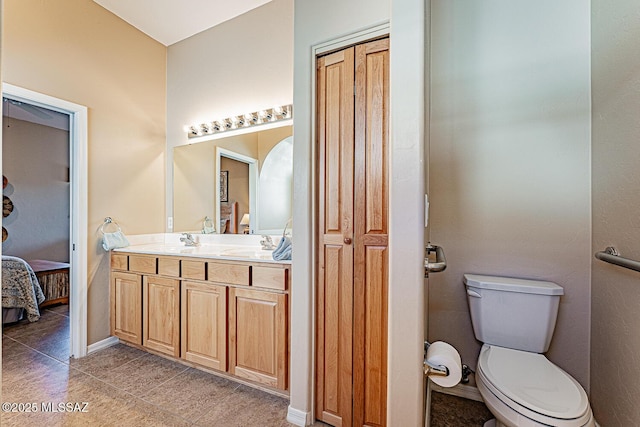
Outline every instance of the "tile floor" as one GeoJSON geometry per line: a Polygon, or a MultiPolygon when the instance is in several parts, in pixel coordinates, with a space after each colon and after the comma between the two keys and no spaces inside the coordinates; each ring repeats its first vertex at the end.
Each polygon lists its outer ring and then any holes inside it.
{"type": "Polygon", "coordinates": [[[67,305],[43,309],[39,321],[31,324],[24,322],[3,327],[2,356],[2,402],[35,403],[36,413],[1,412],[0,423],[3,427],[40,425],[45,426],[235,426],[285,427],[294,426],[286,421],[288,400],[121,344],[91,354],[83,359],[68,359],[69,326],[67,305]],[[79,410],[87,402],[86,412],[42,412],[42,403],[80,403],[79,410]]]}
{"type": "MultiPolygon", "coordinates": [[[[69,330],[68,305],[42,309],[41,319],[33,324],[25,321],[3,327],[2,356],[2,402],[35,404],[37,413],[0,412],[0,423],[3,427],[40,425],[45,426],[163,426],[286,427],[294,426],[286,421],[288,400],[121,344],[94,353],[82,359],[69,359],[69,330]],[[51,402],[55,405],[68,402],[81,404],[79,409],[83,409],[83,402],[87,402],[86,412],[42,412],[42,404],[51,402]]],[[[483,404],[437,393],[432,394],[431,427],[463,427],[479,426],[491,416],[483,404]]],[[[316,427],[328,425],[318,422],[316,427]]]]}

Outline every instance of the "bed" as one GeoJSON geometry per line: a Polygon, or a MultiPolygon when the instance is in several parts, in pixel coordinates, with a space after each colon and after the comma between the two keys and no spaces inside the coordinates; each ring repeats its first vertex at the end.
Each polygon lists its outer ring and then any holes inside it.
{"type": "Polygon", "coordinates": [[[38,305],[44,301],[45,297],[40,286],[36,275],[31,266],[21,258],[2,255],[2,296],[3,324],[15,322],[22,319],[24,314],[31,323],[39,320],[40,316],[38,305]]]}
{"type": "Polygon", "coordinates": [[[32,268],[37,277],[40,286],[45,297],[45,301],[40,304],[40,308],[59,303],[68,304],[69,296],[69,263],[46,260],[38,259],[28,260],[26,261],[32,268]]]}

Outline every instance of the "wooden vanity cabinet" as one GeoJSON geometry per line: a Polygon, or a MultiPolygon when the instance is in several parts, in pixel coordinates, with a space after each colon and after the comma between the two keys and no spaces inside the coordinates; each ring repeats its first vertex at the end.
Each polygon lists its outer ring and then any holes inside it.
{"type": "Polygon", "coordinates": [[[143,299],[142,303],[143,323],[143,346],[174,357],[180,357],[180,280],[155,276],[143,276],[143,299]]]}
{"type": "Polygon", "coordinates": [[[236,287],[229,288],[229,372],[234,375],[281,389],[287,389],[287,350],[288,346],[287,319],[287,295],[280,293],[236,287]]]}
{"type": "Polygon", "coordinates": [[[227,286],[189,281],[183,281],[181,293],[181,310],[182,346],[181,358],[211,368],[223,371],[227,370],[227,286]]]}
{"type": "Polygon", "coordinates": [[[142,280],[139,274],[116,271],[111,275],[111,334],[125,341],[140,345],[142,344],[142,280]]]}
{"type": "Polygon", "coordinates": [[[288,390],[289,317],[288,294],[290,279],[290,266],[286,265],[161,255],[111,253],[111,333],[124,341],[208,368],[227,372],[235,376],[282,390],[288,390]]]}

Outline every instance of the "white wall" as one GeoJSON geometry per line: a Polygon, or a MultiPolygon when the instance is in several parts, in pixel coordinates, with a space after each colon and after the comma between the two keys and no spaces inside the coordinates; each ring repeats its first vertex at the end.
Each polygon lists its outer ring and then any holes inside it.
{"type": "Polygon", "coordinates": [[[69,135],[68,131],[3,116],[3,157],[2,172],[9,180],[8,186],[3,190],[3,194],[12,200],[14,207],[13,212],[2,221],[9,234],[7,240],[2,244],[3,254],[17,256],[27,260],[34,259],[43,259],[62,262],[69,262],[70,216],[69,149],[69,135]]]}
{"type": "Polygon", "coordinates": [[[274,106],[291,104],[293,99],[293,0],[274,0],[238,17],[168,47],[167,72],[167,142],[166,211],[168,216],[172,216],[173,204],[172,181],[173,147],[197,141],[188,139],[184,126],[256,111],[274,106]]]}
{"type": "MultiPolygon", "coordinates": [[[[592,7],[593,175],[593,253],[612,245],[625,257],[640,261],[640,191],[640,60],[640,3],[636,0],[622,0],[614,2],[592,0],[592,7]]],[[[603,426],[640,426],[640,382],[634,377],[640,368],[640,273],[615,266],[594,259],[592,289],[591,376],[591,403],[597,420],[603,426]]]]}
{"type": "Polygon", "coordinates": [[[464,363],[475,366],[480,344],[474,339],[462,280],[464,272],[550,280],[564,287],[556,330],[548,357],[589,389],[590,279],[591,248],[590,179],[590,40],[589,3],[581,0],[531,2],[495,0],[432,0],[432,54],[430,154],[431,242],[445,247],[448,264],[446,271],[432,276],[429,285],[429,339],[448,341],[460,350],[464,363]]]}

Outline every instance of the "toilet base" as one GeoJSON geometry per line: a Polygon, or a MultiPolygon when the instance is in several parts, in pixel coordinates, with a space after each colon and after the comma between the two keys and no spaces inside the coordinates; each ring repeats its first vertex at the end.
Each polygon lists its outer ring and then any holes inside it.
{"type": "Polygon", "coordinates": [[[494,418],[494,419],[489,420],[483,424],[483,427],[506,427],[505,425],[498,420],[494,418]]]}

